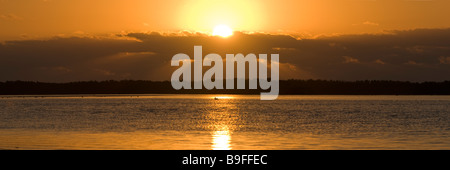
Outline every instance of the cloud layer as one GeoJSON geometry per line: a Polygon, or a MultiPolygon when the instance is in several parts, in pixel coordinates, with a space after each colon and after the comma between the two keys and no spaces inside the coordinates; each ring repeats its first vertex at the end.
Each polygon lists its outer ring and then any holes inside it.
{"type": "Polygon", "coordinates": [[[325,37],[320,37],[313,39],[299,39],[286,35],[250,34],[236,32],[234,36],[226,39],[199,34],[186,33],[163,35],[156,33],[129,33],[107,38],[91,37],[57,37],[45,40],[32,40],[10,41],[0,44],[0,81],[15,80],[24,80],[54,82],[61,82],[86,80],[133,79],[156,80],[169,80],[172,73],[176,68],[170,66],[171,57],[178,53],[185,53],[193,58],[193,45],[203,45],[203,55],[210,53],[217,53],[223,57],[227,54],[243,53],[268,54],[276,53],[280,54],[280,79],[321,79],[344,80],[397,80],[420,81],[441,81],[450,79],[450,29],[419,29],[403,31],[393,31],[382,34],[344,35],[325,37]]]}

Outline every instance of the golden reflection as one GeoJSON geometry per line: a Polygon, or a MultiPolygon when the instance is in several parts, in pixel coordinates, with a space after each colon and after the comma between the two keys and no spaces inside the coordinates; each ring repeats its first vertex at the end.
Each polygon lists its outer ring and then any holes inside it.
{"type": "Polygon", "coordinates": [[[216,96],[212,98],[218,100],[223,99],[233,99],[236,97],[230,96],[216,96]]]}
{"type": "Polygon", "coordinates": [[[226,131],[214,131],[212,137],[213,139],[212,144],[212,149],[215,150],[231,150],[231,136],[229,131],[228,130],[226,131]]]}
{"type": "Polygon", "coordinates": [[[235,104],[236,100],[221,100],[224,99],[232,99],[235,97],[229,96],[215,96],[213,101],[212,101],[210,106],[210,110],[206,117],[209,123],[209,127],[211,130],[212,143],[211,148],[213,150],[231,150],[232,148],[231,140],[232,138],[231,136],[236,127],[236,122],[238,119],[239,114],[237,113],[237,109],[235,104]]]}

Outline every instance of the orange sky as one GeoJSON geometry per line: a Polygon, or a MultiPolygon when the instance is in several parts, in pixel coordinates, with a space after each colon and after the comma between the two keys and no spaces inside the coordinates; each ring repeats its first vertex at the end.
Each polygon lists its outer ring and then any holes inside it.
{"type": "Polygon", "coordinates": [[[285,33],[294,35],[313,36],[325,34],[374,33],[386,30],[399,30],[421,28],[445,28],[450,27],[450,1],[446,0],[278,0],[250,0],[246,1],[238,0],[163,0],[59,0],[0,0],[0,40],[24,39],[45,37],[59,35],[86,34],[105,34],[123,32],[148,32],[152,31],[165,32],[175,32],[183,30],[211,33],[215,25],[223,24],[228,25],[235,30],[250,32],[285,33]]]}
{"type": "Polygon", "coordinates": [[[55,0],[0,0],[0,81],[18,80],[56,82],[95,80],[170,80],[171,75],[176,68],[170,66],[171,57],[178,53],[192,54],[194,45],[203,45],[203,54],[216,53],[221,55],[241,53],[280,54],[280,79],[370,80],[441,81],[449,79],[450,71],[450,0],[55,0]],[[233,36],[226,38],[210,36],[217,25],[226,25],[224,33],[231,32],[228,27],[235,31],[233,36]],[[199,32],[203,34],[192,34],[188,32],[199,32]]]}

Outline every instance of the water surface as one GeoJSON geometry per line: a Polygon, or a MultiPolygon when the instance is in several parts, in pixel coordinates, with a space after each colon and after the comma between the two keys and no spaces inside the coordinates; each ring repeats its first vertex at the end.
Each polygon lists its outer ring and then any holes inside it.
{"type": "Polygon", "coordinates": [[[160,150],[183,149],[235,149],[239,150],[266,149],[418,149],[450,149],[450,96],[281,96],[276,101],[260,101],[259,96],[245,95],[80,95],[68,96],[57,95],[53,96],[1,96],[0,102],[0,149],[155,149],[160,150]]]}

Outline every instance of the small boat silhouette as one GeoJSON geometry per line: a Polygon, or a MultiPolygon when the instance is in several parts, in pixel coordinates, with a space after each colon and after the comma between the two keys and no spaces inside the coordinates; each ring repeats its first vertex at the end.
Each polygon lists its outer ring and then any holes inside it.
{"type": "Polygon", "coordinates": [[[219,98],[215,97],[214,100],[219,100],[219,98]]]}

